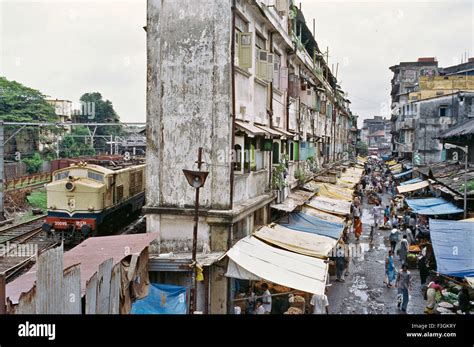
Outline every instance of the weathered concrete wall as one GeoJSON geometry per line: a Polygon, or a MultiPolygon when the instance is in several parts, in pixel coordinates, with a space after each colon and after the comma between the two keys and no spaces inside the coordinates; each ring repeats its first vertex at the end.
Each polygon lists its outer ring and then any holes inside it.
{"type": "Polygon", "coordinates": [[[210,284],[210,314],[227,314],[228,288],[228,278],[224,276],[226,269],[226,264],[216,264],[210,267],[210,284]]]}
{"type": "Polygon", "coordinates": [[[442,156],[442,143],[436,138],[440,133],[463,122],[468,118],[471,111],[471,107],[472,97],[464,97],[463,103],[459,103],[458,95],[453,96],[448,96],[419,102],[419,117],[416,122],[415,137],[414,142],[416,150],[420,151],[421,157],[427,164],[432,164],[440,161],[442,156]],[[439,117],[439,109],[441,105],[452,106],[451,116],[439,117]]]}
{"type": "MultiPolygon", "coordinates": [[[[238,203],[239,202],[246,200],[265,194],[268,190],[268,177],[269,175],[267,170],[263,170],[256,172],[252,172],[248,174],[238,175],[235,176],[235,181],[234,202],[238,203]]],[[[264,156],[268,156],[268,152],[264,152],[264,156]]]]}
{"type": "Polygon", "coordinates": [[[204,160],[211,165],[207,168],[210,172],[206,185],[201,191],[200,205],[207,208],[226,209],[230,204],[230,174],[231,166],[225,151],[229,151],[232,133],[231,114],[230,54],[231,40],[231,0],[179,0],[179,7],[174,0],[149,0],[147,14],[147,52],[148,56],[147,75],[147,141],[148,145],[147,158],[147,206],[190,206],[194,204],[194,189],[189,186],[181,170],[194,168],[199,146],[204,148],[204,160]]]}
{"type": "MultiPolygon", "coordinates": [[[[181,216],[162,214],[149,214],[147,217],[147,232],[155,232],[159,234],[158,241],[160,246],[159,253],[176,252],[191,252],[192,248],[193,233],[194,221],[193,216],[181,216]]],[[[198,229],[197,248],[200,253],[203,250],[210,250],[210,228],[204,218],[199,218],[198,229]]]]}

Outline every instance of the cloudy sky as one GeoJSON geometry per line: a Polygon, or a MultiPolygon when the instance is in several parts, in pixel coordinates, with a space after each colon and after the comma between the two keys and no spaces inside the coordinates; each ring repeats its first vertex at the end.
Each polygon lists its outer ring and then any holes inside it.
{"type": "MultiPolygon", "coordinates": [[[[111,100],[123,121],[145,121],[146,61],[146,36],[142,27],[146,24],[146,0],[64,0],[60,1],[44,0],[0,0],[0,75],[40,90],[51,97],[76,101],[84,92],[99,91],[106,98],[111,100]]],[[[312,18],[316,19],[316,38],[322,50],[329,46],[329,65],[339,62],[338,77],[352,102],[352,110],[363,118],[369,118],[375,115],[387,115],[391,74],[388,67],[402,61],[413,61],[419,57],[436,56],[440,66],[449,66],[460,62],[465,52],[474,57],[474,0],[418,1],[375,0],[371,1],[331,0],[301,0],[308,27],[312,28],[312,18]]]]}

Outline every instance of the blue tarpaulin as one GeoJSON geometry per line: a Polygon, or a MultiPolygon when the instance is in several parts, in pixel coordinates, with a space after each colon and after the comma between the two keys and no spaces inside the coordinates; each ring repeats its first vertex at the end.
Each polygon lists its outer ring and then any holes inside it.
{"type": "Polygon", "coordinates": [[[343,231],[344,227],[343,223],[329,222],[310,215],[300,212],[295,213],[291,213],[286,217],[282,219],[277,223],[287,228],[299,231],[311,233],[329,237],[336,239],[339,239],[343,231]]]}
{"type": "Polygon", "coordinates": [[[394,176],[392,177],[399,178],[412,173],[413,171],[414,170],[410,170],[396,174],[392,175],[394,176]]]}
{"type": "Polygon", "coordinates": [[[434,215],[451,214],[463,212],[463,210],[457,207],[453,204],[447,201],[442,198],[427,198],[425,199],[405,199],[408,205],[415,213],[423,215],[434,215]]]}
{"type": "Polygon", "coordinates": [[[165,284],[151,283],[149,287],[149,293],[145,298],[135,301],[132,305],[131,314],[186,314],[187,312],[186,287],[165,284]]]}
{"type": "Polygon", "coordinates": [[[466,222],[430,219],[430,234],[437,265],[437,271],[442,274],[458,277],[470,276],[474,276],[474,222],[466,222]]]}
{"type": "Polygon", "coordinates": [[[423,180],[419,177],[415,177],[417,178],[414,178],[404,182],[401,182],[400,185],[406,185],[416,183],[422,182],[423,180]]]}

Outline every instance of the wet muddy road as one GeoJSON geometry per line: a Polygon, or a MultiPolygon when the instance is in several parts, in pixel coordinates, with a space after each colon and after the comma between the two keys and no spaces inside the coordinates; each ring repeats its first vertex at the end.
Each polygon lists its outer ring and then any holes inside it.
{"type": "MultiPolygon", "coordinates": [[[[350,236],[352,247],[359,247],[359,256],[351,258],[349,266],[349,275],[345,276],[345,282],[336,282],[336,276],[330,276],[331,286],[328,291],[329,309],[330,314],[405,314],[397,309],[397,287],[388,288],[383,284],[385,273],[384,266],[390,243],[388,239],[391,230],[376,229],[373,242],[369,242],[370,227],[373,223],[371,211],[373,205],[369,205],[364,201],[364,210],[362,218],[363,230],[359,243],[356,243],[352,232],[350,236]]],[[[425,304],[422,294],[418,269],[408,269],[412,274],[412,289],[407,310],[407,314],[422,314],[425,304]]],[[[384,194],[384,205],[388,202],[389,196],[384,194]]],[[[398,260],[395,255],[395,266],[399,268],[398,260]]]]}

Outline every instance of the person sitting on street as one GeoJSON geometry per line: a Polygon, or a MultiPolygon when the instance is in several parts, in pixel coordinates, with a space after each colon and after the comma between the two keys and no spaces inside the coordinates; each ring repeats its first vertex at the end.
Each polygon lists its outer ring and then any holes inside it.
{"type": "Polygon", "coordinates": [[[439,284],[439,280],[434,280],[428,284],[428,287],[426,295],[427,299],[427,304],[425,309],[424,312],[428,314],[431,314],[435,308],[437,292],[439,297],[440,294],[441,296],[442,288],[439,284]]]}

